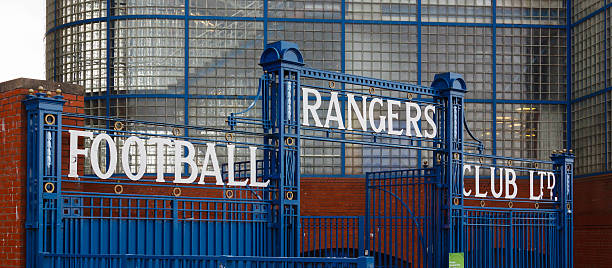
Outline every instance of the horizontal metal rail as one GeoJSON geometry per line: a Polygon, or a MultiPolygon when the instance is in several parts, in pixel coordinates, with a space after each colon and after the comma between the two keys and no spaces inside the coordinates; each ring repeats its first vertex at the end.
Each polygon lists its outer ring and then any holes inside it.
{"type": "Polygon", "coordinates": [[[352,84],[383,89],[416,94],[421,94],[434,97],[437,96],[441,96],[439,90],[429,87],[411,84],[384,80],[342,73],[306,68],[301,68],[300,73],[303,78],[311,78],[352,84]]]}
{"type": "Polygon", "coordinates": [[[41,253],[41,256],[48,261],[49,267],[85,267],[89,264],[95,263],[98,264],[105,262],[111,267],[168,267],[171,265],[179,265],[179,267],[212,267],[216,268],[249,267],[296,267],[305,268],[309,267],[318,268],[326,267],[367,268],[373,261],[371,257],[346,258],[337,258],[289,257],[263,257],[241,256],[209,256],[187,255],[170,255],[108,254],[59,254],[41,253]]]}

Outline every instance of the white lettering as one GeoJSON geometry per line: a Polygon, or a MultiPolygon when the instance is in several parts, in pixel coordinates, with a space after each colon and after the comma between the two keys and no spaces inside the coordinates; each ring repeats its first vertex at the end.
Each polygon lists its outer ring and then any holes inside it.
{"type": "Polygon", "coordinates": [[[174,183],[193,183],[197,176],[197,166],[194,159],[195,153],[195,149],[193,144],[187,141],[179,140],[174,141],[175,149],[174,154],[175,164],[175,176],[174,183]],[[188,164],[191,169],[191,172],[188,178],[183,178],[182,176],[183,164],[188,164]],[[186,156],[184,156],[183,148],[186,148],[186,156]]]}
{"type": "Polygon", "coordinates": [[[535,171],[531,170],[529,171],[530,175],[530,199],[533,200],[539,200],[542,198],[543,194],[542,188],[543,182],[543,177],[545,173],[546,172],[538,172],[538,175],[540,175],[540,194],[537,196],[536,197],[533,193],[534,185],[533,179],[535,171]]]}
{"type": "Polygon", "coordinates": [[[145,158],[147,157],[145,149],[145,145],[144,140],[133,136],[126,139],[122,148],[122,166],[127,177],[132,180],[136,181],[142,178],[146,170],[147,159],[145,158]],[[136,150],[137,148],[136,156],[139,160],[138,165],[138,171],[136,175],[132,174],[130,167],[129,157],[130,153],[130,147],[132,143],[136,143],[136,150]]]}
{"type": "Polygon", "coordinates": [[[379,119],[379,126],[376,126],[374,116],[374,112],[375,104],[377,103],[382,106],[383,104],[383,100],[379,98],[373,98],[373,99],[370,104],[369,109],[369,119],[371,127],[374,131],[374,132],[379,133],[385,130],[385,122],[386,116],[380,116],[379,119]]]}
{"type": "Polygon", "coordinates": [[[250,182],[251,180],[250,186],[257,187],[267,187],[271,181],[267,180],[266,182],[259,182],[257,181],[256,162],[256,152],[257,148],[255,147],[250,146],[249,148],[250,152],[250,182]]]}
{"type": "MultiPolygon", "coordinates": [[[[471,165],[464,165],[463,167],[463,171],[465,177],[466,171],[471,171],[471,165]]],[[[464,182],[463,191],[463,195],[467,197],[471,195],[472,190],[471,190],[468,192],[466,192],[465,188],[465,184],[464,182]]]]}
{"type": "Polygon", "coordinates": [[[406,128],[406,135],[408,136],[412,136],[412,128],[414,128],[416,136],[418,137],[422,137],[422,135],[419,128],[418,123],[421,117],[421,111],[419,105],[415,103],[410,102],[406,102],[406,121],[407,119],[406,128]],[[412,114],[411,110],[413,109],[416,111],[415,116],[411,116],[412,114]]]}
{"type": "Polygon", "coordinates": [[[488,193],[489,192],[481,193],[480,192],[480,187],[479,183],[480,179],[479,175],[481,166],[475,165],[475,184],[476,192],[475,197],[486,197],[488,193]]]}
{"type": "Polygon", "coordinates": [[[207,148],[201,173],[200,178],[198,184],[205,184],[204,179],[207,176],[212,176],[216,178],[216,185],[224,185],[222,178],[221,173],[218,162],[214,143],[207,143],[207,148]],[[213,170],[209,172],[208,168],[209,162],[212,162],[213,170]]]}
{"type": "Polygon", "coordinates": [[[234,167],[235,159],[234,161],[235,149],[235,145],[231,144],[227,144],[228,162],[228,181],[227,185],[230,186],[246,186],[248,182],[248,179],[243,181],[235,181],[235,171],[234,167]]]}
{"type": "Polygon", "coordinates": [[[330,126],[330,121],[336,121],[339,129],[345,129],[342,117],[341,112],[340,106],[338,98],[338,93],[336,92],[332,92],[331,95],[330,101],[330,105],[328,108],[328,110],[324,127],[329,128],[330,126]],[[335,115],[332,115],[332,110],[334,111],[335,115]]]}
{"type": "Polygon", "coordinates": [[[88,149],[78,149],[78,143],[79,137],[93,138],[93,133],[87,131],[69,130],[70,136],[70,146],[69,173],[67,177],[78,178],[78,174],[77,170],[78,166],[78,155],[82,155],[87,158],[88,149]]]}
{"type": "Polygon", "coordinates": [[[348,130],[352,130],[352,111],[354,110],[357,117],[357,119],[361,126],[363,131],[367,131],[366,112],[366,98],[362,96],[362,109],[360,110],[355,100],[355,98],[353,94],[348,93],[347,95],[348,99],[349,106],[348,107],[348,130]]]}
{"type": "Polygon", "coordinates": [[[435,122],[433,119],[435,115],[435,107],[432,105],[427,105],[425,108],[424,114],[426,121],[429,125],[431,129],[431,132],[426,129],[425,129],[423,135],[427,138],[435,138],[437,134],[437,127],[435,122]]]}
{"type": "Polygon", "coordinates": [[[553,190],[556,184],[556,181],[555,174],[551,172],[548,172],[547,175],[547,189],[550,190],[550,198],[552,201],[553,197],[553,190]]]}
{"type": "Polygon", "coordinates": [[[103,133],[98,135],[94,138],[91,146],[90,159],[91,165],[95,175],[102,179],[107,179],[112,176],[115,171],[117,162],[117,150],[116,145],[114,141],[108,134],[103,133]],[[108,168],[105,173],[102,173],[98,157],[100,144],[104,139],[108,145],[107,147],[109,151],[109,163],[107,163],[108,168]]]}
{"type": "Polygon", "coordinates": [[[491,188],[493,197],[498,198],[500,198],[502,195],[503,188],[502,181],[502,176],[503,168],[500,168],[499,171],[499,192],[496,191],[495,182],[495,167],[490,167],[490,172],[491,188]]]}
{"type": "Polygon", "coordinates": [[[166,162],[166,155],[164,151],[164,146],[171,146],[173,142],[169,139],[157,138],[152,138],[148,140],[150,144],[156,145],[156,182],[165,182],[164,177],[164,166],[166,162]]]}
{"type": "Polygon", "coordinates": [[[388,129],[388,133],[391,135],[402,135],[402,134],[404,130],[403,129],[398,131],[393,129],[393,119],[397,120],[398,118],[398,114],[393,112],[393,107],[394,105],[399,106],[402,104],[398,101],[396,100],[389,100],[388,99],[387,104],[388,129]]]}
{"type": "Polygon", "coordinates": [[[314,120],[317,127],[323,127],[316,111],[320,108],[321,104],[321,95],[317,90],[309,88],[303,87],[302,89],[302,93],[303,105],[302,103],[303,111],[303,124],[309,127],[309,111],[312,115],[314,120]],[[315,97],[315,101],[314,105],[309,105],[309,94],[313,94],[315,97]]]}
{"type": "Polygon", "coordinates": [[[506,193],[505,198],[510,199],[514,199],[517,195],[518,193],[516,181],[516,174],[514,170],[512,169],[505,169],[505,173],[506,187],[505,186],[506,193]],[[513,191],[511,195],[510,193],[510,185],[512,185],[513,189],[513,191]]]}

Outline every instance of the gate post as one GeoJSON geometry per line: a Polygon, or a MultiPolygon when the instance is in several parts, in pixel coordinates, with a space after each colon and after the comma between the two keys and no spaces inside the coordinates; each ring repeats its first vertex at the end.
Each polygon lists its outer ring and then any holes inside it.
{"type": "Polygon", "coordinates": [[[274,150],[268,150],[264,155],[264,176],[269,179],[272,204],[271,210],[272,236],[268,244],[272,247],[273,255],[284,257],[289,256],[299,256],[300,252],[300,153],[300,102],[301,98],[300,69],[304,65],[302,55],[297,44],[283,41],[278,41],[267,46],[260,58],[260,63],[265,73],[269,74],[271,83],[268,94],[264,94],[263,104],[264,126],[265,135],[264,140],[264,145],[275,146],[274,150]]]}
{"type": "Polygon", "coordinates": [[[464,140],[463,136],[464,110],[463,100],[466,92],[467,92],[465,82],[460,74],[454,73],[435,74],[431,87],[440,90],[440,95],[435,101],[441,103],[444,108],[443,114],[438,114],[439,130],[442,142],[438,150],[434,152],[434,169],[438,177],[438,215],[434,215],[435,235],[441,237],[433,237],[436,244],[434,248],[434,262],[438,262],[433,267],[444,267],[448,265],[449,252],[462,252],[464,247],[463,228],[463,197],[462,193],[463,185],[463,156],[464,140]]]}
{"type": "Polygon", "coordinates": [[[558,180],[554,195],[558,197],[559,211],[559,231],[560,243],[559,247],[560,267],[565,268],[569,268],[573,267],[573,169],[575,156],[574,155],[563,150],[564,151],[558,154],[554,153],[550,156],[553,162],[553,168],[559,179],[558,180]]]}
{"type": "Polygon", "coordinates": [[[62,112],[65,101],[62,96],[58,95],[51,97],[44,93],[38,93],[30,95],[23,101],[27,114],[27,158],[26,223],[26,267],[45,267],[50,265],[43,263],[40,252],[62,253],[63,245],[62,236],[62,203],[59,199],[61,188],[61,138],[62,112]]]}

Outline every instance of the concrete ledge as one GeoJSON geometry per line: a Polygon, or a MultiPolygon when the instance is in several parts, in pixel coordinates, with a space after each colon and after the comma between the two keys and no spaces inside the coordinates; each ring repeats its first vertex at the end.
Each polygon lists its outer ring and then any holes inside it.
{"type": "Polygon", "coordinates": [[[33,89],[37,92],[38,87],[42,86],[45,91],[51,91],[55,92],[56,89],[61,89],[63,93],[66,93],[80,96],[84,95],[84,87],[74,84],[62,83],[53,81],[32,79],[26,78],[19,78],[0,83],[0,93],[9,91],[17,89],[33,89]]]}

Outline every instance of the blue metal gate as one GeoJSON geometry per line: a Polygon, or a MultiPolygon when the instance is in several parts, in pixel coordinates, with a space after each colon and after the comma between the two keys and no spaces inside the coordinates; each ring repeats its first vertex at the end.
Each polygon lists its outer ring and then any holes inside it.
{"type": "Polygon", "coordinates": [[[386,171],[367,173],[366,182],[366,212],[365,239],[369,254],[375,258],[375,267],[434,267],[435,262],[434,249],[439,233],[436,229],[437,217],[440,210],[438,201],[439,195],[436,188],[437,178],[432,168],[392,171],[386,171]]]}
{"type": "MultiPolygon", "coordinates": [[[[478,143],[464,141],[464,98],[466,85],[461,76],[451,73],[437,74],[431,87],[419,86],[306,68],[298,47],[292,43],[278,42],[269,45],[259,60],[264,70],[256,100],[245,111],[228,116],[228,129],[162,123],[65,113],[61,96],[52,97],[41,93],[29,96],[25,103],[28,116],[28,146],[27,263],[30,267],[370,267],[374,265],[388,267],[445,267],[450,253],[463,252],[468,267],[572,267],[572,187],[573,155],[563,152],[554,154],[551,162],[504,158],[471,153],[482,148],[478,143]],[[428,152],[432,166],[408,170],[367,173],[367,214],[344,218],[302,217],[300,211],[300,168],[301,144],[305,140],[428,152]],[[392,102],[408,101],[415,105],[434,107],[432,119],[437,135],[428,138],[405,135],[394,136],[372,131],[305,125],[300,115],[303,88],[316,88],[326,100],[358,94],[361,98],[392,102]],[[550,200],[535,201],[520,196],[512,201],[488,197],[471,197],[463,192],[475,178],[465,174],[465,164],[485,167],[512,168],[518,171],[548,172],[560,180],[551,189],[550,200]],[[227,152],[219,157],[223,170],[219,178],[204,174],[211,158],[208,151],[218,147],[227,152]],[[267,187],[228,185],[231,180],[243,181],[247,179],[268,183],[267,187]],[[117,162],[118,148],[130,152],[126,159],[117,162]],[[138,146],[144,141],[152,142],[153,154],[138,146]],[[256,106],[261,108],[261,117],[255,118],[248,113],[256,106]],[[239,161],[230,162],[230,148],[235,148],[239,161]],[[195,182],[201,164],[203,168],[199,183],[185,184],[185,180],[195,182]],[[258,161],[246,161],[252,150],[258,161]],[[129,171],[112,173],[118,165],[129,171]],[[134,180],[133,172],[139,173],[142,178],[134,180]],[[151,160],[156,169],[146,168],[151,160]],[[165,155],[153,161],[152,155],[165,155]],[[195,173],[195,178],[180,175],[195,173]],[[90,156],[84,149],[91,146],[90,156]]],[[[517,183],[526,179],[518,175],[517,183]]]]}

